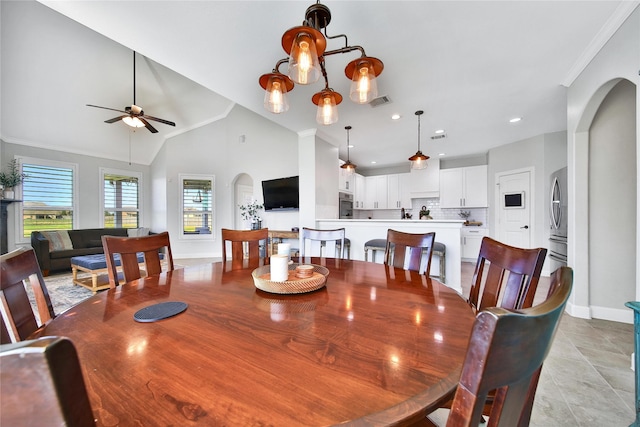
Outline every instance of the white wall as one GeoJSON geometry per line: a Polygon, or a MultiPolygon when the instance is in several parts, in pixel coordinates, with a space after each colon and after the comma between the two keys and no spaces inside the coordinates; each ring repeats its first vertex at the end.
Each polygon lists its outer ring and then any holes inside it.
{"type": "MultiPolygon", "coordinates": [[[[560,168],[566,166],[566,155],[562,153],[566,148],[566,132],[562,131],[553,133],[541,135],[495,148],[489,151],[488,174],[488,199],[492,205],[495,198],[495,177],[497,173],[533,167],[535,174],[531,190],[534,196],[533,227],[531,246],[548,248],[549,228],[549,182],[551,173],[560,168]]],[[[492,236],[496,235],[495,224],[496,206],[491,206],[488,215],[488,225],[492,236]]],[[[544,273],[549,274],[548,268],[544,273]]]]}
{"type": "MultiPolygon", "coordinates": [[[[166,228],[172,237],[172,250],[175,258],[198,257],[221,257],[220,228],[234,228],[234,211],[238,207],[233,205],[234,195],[233,181],[242,172],[252,177],[254,184],[254,197],[259,203],[263,200],[261,184],[262,180],[298,175],[298,135],[285,129],[242,107],[236,105],[227,116],[217,121],[167,140],[165,146],[166,155],[153,161],[154,182],[158,181],[157,189],[161,191],[160,178],[166,181],[166,228]],[[181,238],[179,207],[180,199],[178,177],[179,173],[215,175],[215,208],[213,233],[195,238],[181,238]]],[[[275,229],[288,229],[298,224],[298,212],[263,212],[263,227],[275,229]]]]}
{"type": "MultiPolygon", "coordinates": [[[[638,73],[640,69],[640,9],[636,9],[609,40],[583,71],[568,88],[567,110],[569,207],[568,252],[569,264],[574,270],[574,289],[566,309],[573,315],[588,318],[592,316],[592,304],[590,299],[589,256],[589,235],[588,231],[590,222],[589,209],[589,129],[596,112],[604,98],[620,79],[626,79],[638,86],[640,79],[638,73]]],[[[632,322],[633,317],[631,310],[621,307],[601,311],[596,315],[602,318],[632,322]]],[[[639,122],[640,100],[636,89],[636,124],[639,122]]],[[[636,291],[635,298],[640,299],[640,285],[636,274],[635,285],[636,291]]],[[[640,137],[640,128],[636,126],[636,148],[640,137]]],[[[602,283],[593,285],[607,287],[610,283],[602,283]]],[[[640,261],[636,256],[636,272],[640,261]]],[[[636,249],[640,239],[636,238],[636,249]]],[[[636,223],[640,220],[637,216],[636,223]]]]}

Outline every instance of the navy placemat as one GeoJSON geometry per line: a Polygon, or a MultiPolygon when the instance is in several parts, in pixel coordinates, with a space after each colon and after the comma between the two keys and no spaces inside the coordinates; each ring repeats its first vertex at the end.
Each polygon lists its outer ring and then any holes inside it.
{"type": "Polygon", "coordinates": [[[172,302],[165,302],[152,305],[139,310],[134,315],[134,320],[138,322],[153,322],[171,317],[181,313],[187,309],[188,303],[174,301],[172,302]]]}

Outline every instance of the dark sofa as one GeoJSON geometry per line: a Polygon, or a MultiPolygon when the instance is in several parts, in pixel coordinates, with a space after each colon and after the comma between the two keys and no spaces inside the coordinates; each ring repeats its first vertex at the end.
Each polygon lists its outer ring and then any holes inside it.
{"type": "Polygon", "coordinates": [[[34,231],[31,235],[31,244],[36,254],[43,275],[47,276],[51,271],[67,270],[71,269],[70,259],[75,256],[98,254],[104,253],[101,238],[103,235],[124,236],[128,236],[128,229],[124,228],[100,228],[93,229],[68,230],[68,234],[73,246],[72,250],[50,250],[53,246],[40,231],[34,231]]]}

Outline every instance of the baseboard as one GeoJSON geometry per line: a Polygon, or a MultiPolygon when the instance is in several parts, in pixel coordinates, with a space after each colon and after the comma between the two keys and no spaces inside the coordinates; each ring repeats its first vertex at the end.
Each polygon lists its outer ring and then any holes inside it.
{"type": "Polygon", "coordinates": [[[593,318],[619,322],[630,324],[634,324],[633,314],[633,310],[629,309],[621,309],[606,307],[595,306],[591,306],[591,313],[593,318]]]}
{"type": "Polygon", "coordinates": [[[565,308],[566,312],[573,317],[581,318],[586,319],[591,319],[591,311],[589,307],[583,306],[577,306],[569,302],[568,302],[565,308]]]}

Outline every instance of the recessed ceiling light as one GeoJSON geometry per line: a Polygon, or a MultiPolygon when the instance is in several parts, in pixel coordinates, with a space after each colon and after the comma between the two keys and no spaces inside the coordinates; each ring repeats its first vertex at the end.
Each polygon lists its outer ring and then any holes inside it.
{"type": "Polygon", "coordinates": [[[371,161],[371,164],[375,164],[378,162],[375,161],[371,161]]]}
{"type": "Polygon", "coordinates": [[[435,131],[435,134],[441,134],[445,132],[445,130],[443,129],[439,129],[435,131]]]}
{"type": "Polygon", "coordinates": [[[444,156],[447,154],[445,153],[439,153],[439,156],[444,156]]]}
{"type": "Polygon", "coordinates": [[[391,117],[392,120],[397,120],[401,118],[402,117],[398,114],[393,114],[391,117]]]}
{"type": "Polygon", "coordinates": [[[348,148],[350,148],[350,149],[355,147],[353,146],[355,145],[350,144],[349,146],[348,144],[348,148]]]}
{"type": "Polygon", "coordinates": [[[509,120],[510,123],[515,123],[520,121],[523,119],[520,117],[516,117],[509,120]]]}

